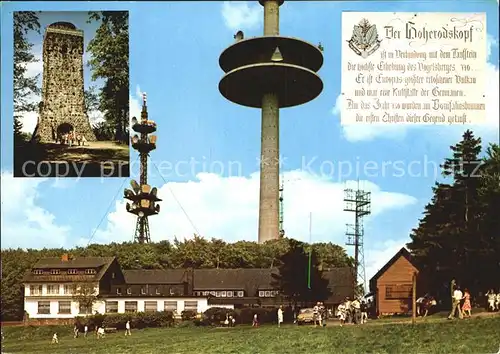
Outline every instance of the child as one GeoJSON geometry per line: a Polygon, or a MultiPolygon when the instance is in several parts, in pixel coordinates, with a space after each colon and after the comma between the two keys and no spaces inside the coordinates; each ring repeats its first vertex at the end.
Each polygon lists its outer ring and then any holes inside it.
{"type": "Polygon", "coordinates": [[[257,314],[254,314],[252,325],[252,327],[258,327],[258,318],[257,314]]]}
{"type": "Polygon", "coordinates": [[[52,344],[58,344],[58,338],[57,333],[54,333],[53,337],[52,338],[52,344]]]}
{"type": "Polygon", "coordinates": [[[132,335],[131,334],[131,330],[130,323],[129,319],[126,323],[126,324],[125,328],[126,326],[125,336],[129,335],[128,336],[132,335]]]}

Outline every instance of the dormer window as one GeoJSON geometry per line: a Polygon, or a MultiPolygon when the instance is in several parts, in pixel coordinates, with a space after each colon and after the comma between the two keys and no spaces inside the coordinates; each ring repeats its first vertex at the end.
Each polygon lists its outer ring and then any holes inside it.
{"type": "Polygon", "coordinates": [[[44,271],[41,269],[37,269],[33,270],[33,273],[36,275],[40,275],[44,274],[44,271]]]}
{"type": "Polygon", "coordinates": [[[52,269],[51,271],[51,275],[58,275],[60,274],[60,270],[58,269],[52,269]]]}
{"type": "Polygon", "coordinates": [[[146,294],[146,290],[143,286],[141,289],[141,293],[142,295],[146,294]]]}
{"type": "Polygon", "coordinates": [[[68,269],[67,274],[72,275],[76,275],[78,273],[77,269],[68,269]]]}
{"type": "Polygon", "coordinates": [[[117,288],[116,291],[117,295],[121,295],[121,288],[117,288]]]}
{"type": "Polygon", "coordinates": [[[92,274],[96,274],[96,270],[94,269],[86,269],[85,272],[85,274],[92,275],[92,274]]]}
{"type": "Polygon", "coordinates": [[[131,288],[127,288],[127,293],[128,295],[132,294],[131,288]]]}

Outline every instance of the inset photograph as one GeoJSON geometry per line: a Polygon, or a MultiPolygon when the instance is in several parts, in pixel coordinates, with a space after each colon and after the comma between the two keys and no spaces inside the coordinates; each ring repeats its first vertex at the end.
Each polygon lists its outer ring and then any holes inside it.
{"type": "Polygon", "coordinates": [[[24,12],[14,12],[14,71],[13,75],[14,119],[14,177],[130,177],[129,119],[129,11],[79,12],[24,12]]]}

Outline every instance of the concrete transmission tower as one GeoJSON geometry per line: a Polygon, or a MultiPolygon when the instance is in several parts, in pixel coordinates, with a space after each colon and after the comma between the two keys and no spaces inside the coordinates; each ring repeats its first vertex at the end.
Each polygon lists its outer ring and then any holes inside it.
{"type": "Polygon", "coordinates": [[[347,240],[346,245],[355,247],[355,278],[354,282],[355,290],[358,284],[363,284],[363,287],[366,292],[366,278],[364,257],[363,236],[364,238],[363,217],[371,214],[371,192],[366,192],[359,189],[359,181],[357,190],[349,189],[344,189],[344,198],[345,206],[344,211],[353,212],[355,217],[355,221],[354,224],[346,224],[347,228],[346,232],[347,240]]]}
{"type": "Polygon", "coordinates": [[[135,134],[131,139],[133,148],[139,152],[140,160],[140,184],[134,180],[130,180],[132,189],[124,189],[124,197],[133,203],[126,203],[126,210],[131,213],[137,216],[136,228],[134,237],[134,241],[141,244],[150,242],[150,233],[148,217],[159,213],[160,209],[159,201],[162,201],[157,196],[157,187],[152,188],[147,183],[147,170],[149,153],[156,148],[156,136],[150,134],[156,131],[156,122],[148,120],[148,116],[146,100],[146,95],[144,92],[143,97],[143,103],[140,122],[136,117],[132,117],[132,129],[141,135],[135,134]]]}
{"type": "Polygon", "coordinates": [[[279,108],[292,107],[306,103],[316,98],[323,89],[322,79],[316,74],[323,64],[322,48],[295,38],[279,36],[279,10],[284,0],[262,0],[258,2],[264,6],[264,36],[245,39],[242,30],[235,33],[235,43],[224,50],[218,62],[225,73],[219,84],[219,91],[228,100],[241,105],[261,109],[261,143],[259,220],[258,239],[259,243],[280,238],[279,195],[280,158],[279,151],[279,108]]]}

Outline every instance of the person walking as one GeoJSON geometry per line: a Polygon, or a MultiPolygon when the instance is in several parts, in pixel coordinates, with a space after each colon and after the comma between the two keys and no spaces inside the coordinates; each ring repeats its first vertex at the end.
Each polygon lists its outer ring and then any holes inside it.
{"type": "Polygon", "coordinates": [[[365,300],[362,300],[361,304],[360,305],[361,317],[360,321],[362,325],[363,324],[367,322],[367,317],[368,319],[367,312],[367,305],[365,300]]]}
{"type": "Polygon", "coordinates": [[[252,327],[258,327],[258,315],[255,313],[253,318],[252,327]]]}
{"type": "Polygon", "coordinates": [[[464,299],[464,303],[462,306],[462,313],[468,317],[471,317],[471,296],[469,290],[466,288],[465,288],[463,297],[464,299]]]}
{"type": "Polygon", "coordinates": [[[87,323],[84,327],[84,337],[87,337],[88,330],[88,326],[87,323]]]}
{"type": "Polygon", "coordinates": [[[131,329],[130,322],[129,320],[126,322],[125,329],[126,327],[125,336],[129,335],[127,336],[131,336],[131,329]]]}
{"type": "Polygon", "coordinates": [[[277,312],[278,323],[278,327],[280,327],[283,322],[283,313],[282,306],[280,305],[277,312]]]}
{"type": "Polygon", "coordinates": [[[463,314],[461,310],[460,303],[463,298],[463,294],[459,287],[460,286],[456,286],[456,289],[454,290],[453,297],[452,309],[448,318],[448,319],[452,320],[455,316],[455,314],[458,310],[458,315],[460,319],[463,319],[463,314]]]}
{"type": "Polygon", "coordinates": [[[59,343],[58,338],[58,337],[57,333],[54,333],[52,339],[52,344],[57,344],[59,343]]]}

